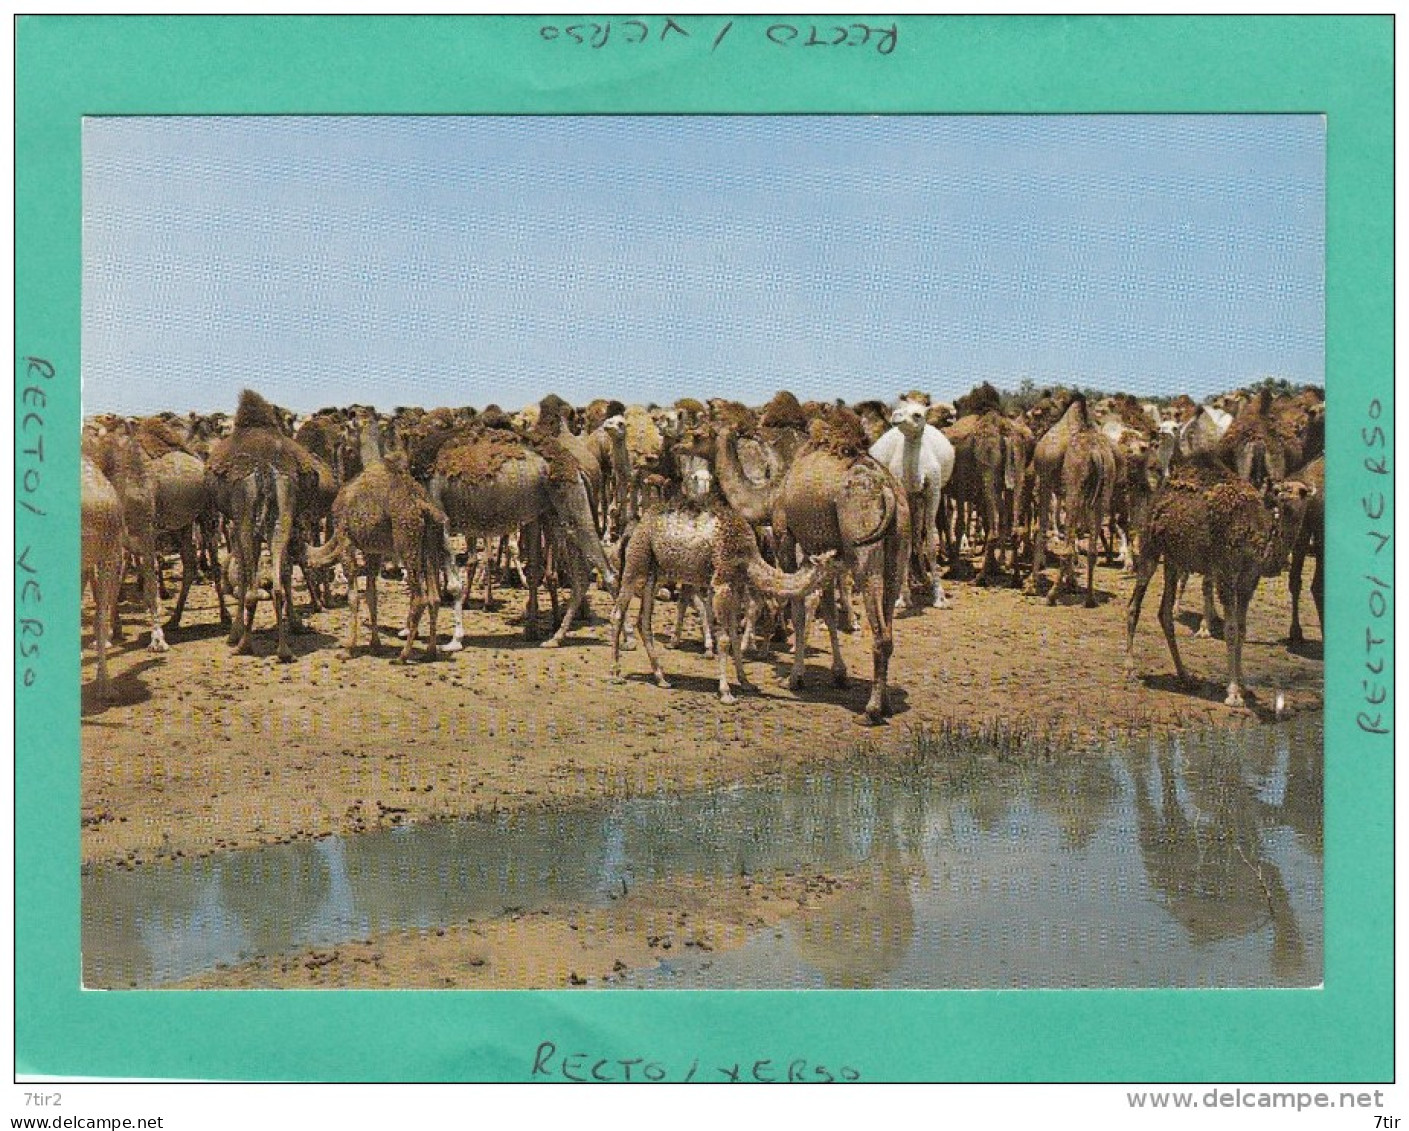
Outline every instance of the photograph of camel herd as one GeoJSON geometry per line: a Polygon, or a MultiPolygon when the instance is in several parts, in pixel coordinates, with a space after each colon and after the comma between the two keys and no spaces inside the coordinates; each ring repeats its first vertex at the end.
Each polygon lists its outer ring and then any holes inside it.
{"type": "Polygon", "coordinates": [[[1318,117],[92,119],[85,123],[81,749],[83,983],[90,988],[926,988],[1312,986],[1323,976],[1324,125],[1318,117]]]}

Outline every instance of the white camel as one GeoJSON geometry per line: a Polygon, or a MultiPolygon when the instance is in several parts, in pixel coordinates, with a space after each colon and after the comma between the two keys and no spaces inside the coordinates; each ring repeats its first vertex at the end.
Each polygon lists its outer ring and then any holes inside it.
{"type": "MultiPolygon", "coordinates": [[[[933,586],[933,603],[936,608],[949,608],[936,565],[941,494],[954,472],[955,452],[953,445],[940,429],[928,423],[926,405],[904,399],[894,406],[891,416],[892,427],[871,446],[869,455],[890,470],[906,490],[915,524],[915,543],[922,566],[933,586]]],[[[903,566],[897,608],[909,607],[908,560],[903,566]]]]}

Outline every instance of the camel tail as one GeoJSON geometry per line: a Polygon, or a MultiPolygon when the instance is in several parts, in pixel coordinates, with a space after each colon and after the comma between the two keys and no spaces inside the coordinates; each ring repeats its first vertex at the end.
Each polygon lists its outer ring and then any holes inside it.
{"type": "Polygon", "coordinates": [[[306,562],[310,568],[319,569],[329,566],[343,557],[347,549],[347,533],[345,527],[339,526],[332,537],[324,545],[308,548],[306,562]]]}
{"type": "Polygon", "coordinates": [[[1004,485],[1007,490],[1016,490],[1020,480],[1020,469],[1017,462],[1018,458],[1017,445],[1007,436],[1003,436],[1002,440],[1004,452],[1004,485]]]}
{"type": "Polygon", "coordinates": [[[267,464],[260,464],[253,473],[255,481],[255,494],[253,518],[253,526],[265,543],[272,543],[279,514],[278,493],[274,470],[267,464]]]}
{"type": "Polygon", "coordinates": [[[440,524],[429,521],[423,523],[419,547],[420,569],[425,585],[427,599],[438,605],[442,599],[441,570],[443,552],[442,547],[442,528],[440,524]]]}
{"type": "Polygon", "coordinates": [[[1269,470],[1266,447],[1264,443],[1259,440],[1251,445],[1249,456],[1249,465],[1247,473],[1248,480],[1255,486],[1261,486],[1268,482],[1272,477],[1269,470]]]}
{"type": "Polygon", "coordinates": [[[889,489],[884,491],[885,507],[882,518],[875,530],[851,543],[855,547],[863,547],[879,541],[888,535],[895,521],[897,507],[894,492],[889,489]]]}
{"type": "Polygon", "coordinates": [[[1104,464],[1099,460],[1093,458],[1088,463],[1082,486],[1082,501],[1089,513],[1099,514],[1098,507],[1103,495],[1106,483],[1106,469],[1104,464]]]}

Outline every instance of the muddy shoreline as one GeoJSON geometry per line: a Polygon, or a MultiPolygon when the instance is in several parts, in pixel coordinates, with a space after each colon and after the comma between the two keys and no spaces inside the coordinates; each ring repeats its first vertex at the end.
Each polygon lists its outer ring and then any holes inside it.
{"type": "MultiPolygon", "coordinates": [[[[1257,703],[1251,712],[1224,708],[1225,645],[1179,626],[1181,651],[1200,686],[1179,687],[1157,623],[1152,592],[1135,645],[1141,680],[1127,682],[1122,661],[1129,580],[1108,566],[1098,572],[1099,607],[1085,610],[1076,600],[1053,607],[1011,589],[949,584],[954,607],[897,617],[892,675],[897,711],[886,727],[861,726],[871,655],[865,630],[842,638],[851,684],[833,688],[823,631],[811,634],[807,687],[795,694],[787,688],[788,653],[745,662],[756,690],[729,708],[716,699],[717,662],[703,655],[697,621],[688,618],[683,647],[662,652],[672,688],[655,687],[642,649],[623,654],[624,683],[611,683],[606,594],[593,592],[594,623],[574,629],[561,649],[542,649],[522,639],[522,594],[500,589],[496,609],[466,608],[466,650],[437,662],[395,666],[389,656],[405,600],[396,582],[382,585],[383,653],[340,660],[336,648],[346,632],[346,606],[306,615],[310,632],[295,638],[296,662],[277,664],[272,633],[256,635],[255,656],[232,656],[219,627],[209,585],[194,590],[181,628],[168,634],[170,653],[148,654],[137,608],[123,607],[128,639],[111,660],[117,701],[100,706],[91,695],[93,656],[85,646],[82,733],[82,860],[128,866],[300,839],[581,800],[711,788],[794,768],[842,762],[862,750],[881,757],[902,756],[916,728],[993,729],[1044,736],[1065,754],[1120,733],[1259,724],[1269,718],[1278,691],[1288,712],[1319,709],[1323,684],[1319,640],[1294,653],[1285,644],[1290,604],[1282,578],[1263,582],[1251,607],[1244,665],[1257,703]]],[[[656,633],[666,635],[674,610],[657,602],[656,633]]]]}

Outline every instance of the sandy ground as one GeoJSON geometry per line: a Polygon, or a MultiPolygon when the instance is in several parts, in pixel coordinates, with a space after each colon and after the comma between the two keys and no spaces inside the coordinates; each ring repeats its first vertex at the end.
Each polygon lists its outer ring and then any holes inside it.
{"type": "MultiPolygon", "coordinates": [[[[1295,654],[1285,644],[1289,607],[1285,579],[1265,580],[1252,604],[1244,667],[1257,704],[1253,712],[1223,707],[1226,646],[1179,626],[1181,652],[1200,686],[1180,688],[1155,617],[1160,580],[1151,586],[1136,643],[1139,683],[1124,678],[1122,642],[1130,581],[1110,566],[1099,571],[1100,607],[1087,610],[1076,600],[1052,608],[1015,590],[950,583],[953,608],[897,616],[891,678],[896,714],[885,727],[862,726],[871,662],[867,632],[842,637],[851,685],[833,688],[824,628],[810,632],[809,685],[796,694],[786,687],[789,652],[745,663],[757,690],[730,707],[718,702],[716,662],[703,655],[698,623],[688,619],[683,648],[662,652],[672,688],[654,686],[643,649],[623,653],[624,683],[611,682],[607,594],[592,593],[597,622],[574,629],[561,649],[544,649],[523,640],[520,592],[496,589],[497,610],[466,609],[466,650],[432,663],[393,664],[391,643],[405,604],[398,582],[382,582],[383,654],[337,658],[349,617],[345,605],[305,616],[312,631],[294,638],[295,662],[276,662],[272,629],[256,636],[254,656],[232,656],[218,624],[210,585],[194,590],[181,628],[169,634],[170,652],[147,653],[141,611],[129,600],[122,611],[128,637],[111,662],[117,701],[101,706],[92,695],[93,657],[85,628],[82,740],[82,854],[85,862],[138,862],[563,800],[709,787],[796,765],[846,758],[862,744],[899,754],[914,727],[1007,723],[1071,737],[1073,745],[1121,730],[1258,723],[1281,690],[1291,711],[1321,706],[1322,666],[1311,602],[1312,643],[1295,654]]],[[[674,609],[656,603],[657,631],[667,631],[674,609]]],[[[269,625],[272,610],[261,604],[259,624],[269,625]]],[[[438,626],[447,640],[449,610],[438,626]]]]}
{"type": "MultiPolygon", "coordinates": [[[[842,637],[851,685],[832,687],[824,628],[812,628],[808,687],[795,695],[786,686],[790,652],[745,662],[757,690],[726,707],[716,698],[717,662],[704,656],[698,623],[688,618],[683,648],[662,652],[672,688],[654,686],[643,649],[623,653],[624,683],[611,682],[607,594],[592,593],[595,622],[574,629],[562,649],[544,649],[523,640],[521,592],[496,589],[497,608],[467,607],[466,650],[432,663],[392,664],[394,633],[406,606],[399,582],[382,582],[383,654],[338,658],[349,615],[345,605],[305,615],[310,631],[294,638],[295,662],[277,663],[272,629],[256,636],[255,656],[230,655],[208,582],[195,590],[168,654],[149,654],[140,610],[130,598],[122,608],[128,638],[111,660],[116,700],[103,706],[94,698],[90,627],[85,619],[82,739],[82,856],[85,863],[139,864],[397,824],[651,792],[701,789],[867,753],[900,756],[917,728],[1006,726],[1059,736],[1070,751],[1116,732],[1265,722],[1280,691],[1289,712],[1321,707],[1323,674],[1313,605],[1304,602],[1313,642],[1294,653],[1285,645],[1289,607],[1285,578],[1264,581],[1252,605],[1244,660],[1255,709],[1224,708],[1226,650],[1221,639],[1194,639],[1188,617],[1179,626],[1181,651],[1199,686],[1180,688],[1156,620],[1160,579],[1150,587],[1136,645],[1139,682],[1123,676],[1124,623],[1131,582],[1112,566],[1098,571],[1099,607],[1087,610],[1074,597],[1053,608],[1016,590],[949,582],[952,606],[897,617],[892,682],[895,715],[885,727],[866,727],[861,712],[869,690],[870,646],[866,631],[842,637]]],[[[656,961],[666,940],[679,952],[726,949],[848,887],[848,877],[757,876],[747,880],[683,880],[640,889],[607,908],[559,908],[385,936],[211,972],[183,986],[599,986],[656,961]]],[[[674,607],[657,602],[657,632],[668,632],[674,607]]],[[[270,626],[272,611],[262,604],[259,625],[270,626]]],[[[438,627],[448,639],[449,610],[438,627]]]]}

